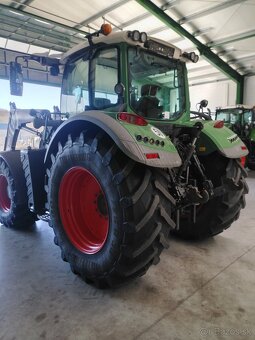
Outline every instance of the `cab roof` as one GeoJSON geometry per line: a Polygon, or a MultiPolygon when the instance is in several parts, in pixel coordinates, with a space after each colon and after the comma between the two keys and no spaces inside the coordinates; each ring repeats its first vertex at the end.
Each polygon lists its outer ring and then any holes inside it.
{"type": "Polygon", "coordinates": [[[237,104],[237,105],[222,107],[216,107],[216,111],[222,110],[226,110],[241,109],[252,110],[255,106],[251,106],[242,104],[237,104]]]}
{"type": "MultiPolygon", "coordinates": [[[[130,31],[120,31],[122,32],[111,33],[107,36],[103,35],[96,36],[92,38],[93,45],[96,45],[100,43],[108,44],[112,44],[124,42],[128,43],[129,45],[138,46],[144,47],[144,43],[138,41],[134,41],[129,35],[130,31]]],[[[74,47],[67,52],[62,55],[61,62],[63,64],[65,64],[69,58],[71,56],[77,52],[89,46],[90,45],[88,39],[84,38],[87,39],[83,42],[74,47]]],[[[173,58],[176,59],[181,59],[184,61],[189,61],[189,60],[183,57],[181,49],[165,41],[151,37],[148,37],[148,40],[152,40],[159,43],[169,47],[174,48],[174,53],[173,58]]]]}

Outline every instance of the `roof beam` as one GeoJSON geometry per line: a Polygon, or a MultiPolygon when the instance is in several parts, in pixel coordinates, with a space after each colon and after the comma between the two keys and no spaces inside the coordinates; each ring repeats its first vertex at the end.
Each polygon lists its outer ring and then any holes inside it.
{"type": "Polygon", "coordinates": [[[27,38],[31,39],[35,39],[36,38],[30,36],[29,33],[34,33],[39,35],[40,37],[43,36],[43,38],[48,37],[56,40],[57,43],[62,42],[71,43],[71,46],[69,46],[69,48],[73,46],[75,44],[77,44],[84,40],[73,35],[67,35],[61,32],[57,32],[52,29],[45,28],[34,25],[29,19],[26,21],[21,21],[7,16],[2,14],[0,10],[0,21],[2,25],[2,30],[6,30],[5,25],[9,28],[12,28],[16,30],[14,31],[9,31],[13,36],[23,30],[25,30],[27,38]]]}
{"type": "Polygon", "coordinates": [[[209,42],[207,45],[207,46],[212,47],[216,47],[239,41],[255,37],[255,30],[250,30],[240,34],[236,34],[228,37],[209,42]]]}
{"type": "Polygon", "coordinates": [[[16,8],[20,10],[22,10],[27,6],[31,4],[34,0],[22,0],[20,6],[19,4],[16,8]]]}
{"type": "Polygon", "coordinates": [[[108,13],[132,0],[121,0],[106,8],[98,12],[94,15],[90,17],[85,20],[74,26],[76,28],[80,28],[89,24],[101,17],[104,16],[108,13]]]}
{"type": "Polygon", "coordinates": [[[212,64],[218,69],[226,75],[237,83],[236,99],[236,103],[242,103],[243,99],[244,83],[244,77],[234,69],[227,63],[225,62],[207,46],[202,43],[190,33],[168,15],[160,8],[153,3],[152,1],[148,0],[135,0],[142,6],[160,20],[180,35],[187,38],[196,46],[200,53],[202,55],[212,64]]]}
{"type": "Polygon", "coordinates": [[[17,12],[19,14],[25,17],[26,17],[43,21],[48,23],[54,26],[55,27],[60,27],[69,31],[70,32],[71,32],[74,34],[79,34],[86,35],[88,32],[83,31],[60,23],[58,23],[49,19],[47,19],[43,17],[26,12],[22,11],[12,7],[0,4],[0,10],[7,11],[17,12]]]}
{"type": "MultiPolygon", "coordinates": [[[[50,76],[49,67],[41,65],[37,63],[25,63],[23,66],[24,73],[23,71],[24,82],[29,82],[34,84],[38,84],[54,86],[61,87],[62,76],[63,74],[61,73],[57,76],[50,76]]],[[[18,52],[0,48],[0,79],[9,79],[9,74],[8,70],[10,61],[14,60],[16,56],[27,56],[27,53],[18,52]]]]}
{"type": "Polygon", "coordinates": [[[240,62],[249,61],[255,61],[255,57],[253,53],[252,55],[239,57],[237,58],[239,59],[235,58],[228,60],[228,63],[232,63],[231,64],[240,62]]]}
{"type": "Polygon", "coordinates": [[[171,8],[177,5],[181,0],[170,0],[168,1],[161,7],[164,11],[169,9],[170,8],[171,8]]]}
{"type": "Polygon", "coordinates": [[[188,68],[188,72],[189,74],[194,72],[198,72],[205,71],[212,68],[212,65],[205,65],[203,66],[188,68]]]}
{"type": "Polygon", "coordinates": [[[221,75],[222,77],[222,72],[221,74],[218,70],[218,72],[209,73],[203,74],[205,75],[195,76],[189,77],[189,79],[190,81],[200,79],[205,79],[215,77],[219,77],[221,75]]]}
{"type": "MultiPolygon", "coordinates": [[[[151,16],[151,13],[146,12],[146,13],[140,15],[130,20],[119,25],[120,29],[122,29],[131,25],[138,22],[148,18],[151,16]]],[[[172,7],[174,7],[177,3],[181,1],[182,0],[170,0],[163,5],[161,7],[162,10],[165,11],[172,7]]]]}
{"type": "Polygon", "coordinates": [[[141,21],[150,17],[152,15],[149,13],[145,13],[140,15],[136,17],[135,17],[132,19],[123,23],[120,25],[118,26],[122,29],[129,26],[133,24],[141,21]]]}
{"type": "Polygon", "coordinates": [[[220,11],[224,9],[238,4],[243,3],[248,0],[228,0],[221,3],[204,10],[202,10],[198,12],[182,18],[179,21],[180,24],[183,24],[191,21],[198,18],[220,11]]]}
{"type": "Polygon", "coordinates": [[[236,70],[231,67],[225,62],[207,46],[202,43],[190,33],[168,15],[160,8],[153,3],[152,1],[148,0],[136,0],[136,1],[165,24],[176,32],[180,35],[187,38],[196,46],[200,53],[202,55],[212,64],[222,72],[232,79],[237,82],[241,81],[242,76],[236,70]]]}
{"type": "Polygon", "coordinates": [[[26,35],[21,33],[17,33],[16,32],[14,36],[12,36],[14,33],[3,28],[3,32],[7,34],[4,38],[8,40],[13,40],[24,43],[25,44],[32,45],[40,47],[47,49],[52,49],[56,50],[56,49],[61,52],[65,52],[71,48],[71,46],[67,43],[63,41],[55,42],[49,41],[47,38],[43,37],[33,38],[29,37],[26,35]]]}
{"type": "Polygon", "coordinates": [[[196,83],[192,83],[192,82],[188,85],[192,86],[196,86],[208,84],[212,83],[216,83],[226,81],[230,80],[229,79],[225,77],[226,78],[216,79],[218,80],[204,81],[196,83]]]}

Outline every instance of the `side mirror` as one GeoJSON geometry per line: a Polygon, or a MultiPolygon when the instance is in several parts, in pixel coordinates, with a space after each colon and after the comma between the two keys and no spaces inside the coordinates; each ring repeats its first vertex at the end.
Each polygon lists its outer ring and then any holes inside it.
{"type": "Polygon", "coordinates": [[[119,96],[123,96],[125,89],[124,85],[121,83],[117,83],[114,88],[115,93],[119,96]]]}
{"type": "Polygon", "coordinates": [[[20,64],[16,62],[10,62],[10,91],[11,95],[20,96],[22,96],[23,92],[23,77],[22,68],[21,64],[20,64]]]}
{"type": "Polygon", "coordinates": [[[54,65],[50,67],[50,75],[53,76],[58,76],[60,71],[59,68],[59,66],[58,65],[54,65]]]}
{"type": "Polygon", "coordinates": [[[204,107],[203,108],[207,107],[208,103],[208,101],[204,99],[205,100],[201,100],[200,105],[200,107],[204,107]]]}

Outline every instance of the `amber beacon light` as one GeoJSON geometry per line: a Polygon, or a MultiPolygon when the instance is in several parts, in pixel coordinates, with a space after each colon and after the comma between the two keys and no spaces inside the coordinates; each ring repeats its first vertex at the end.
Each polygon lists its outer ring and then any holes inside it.
{"type": "Polygon", "coordinates": [[[110,24],[106,23],[104,24],[102,24],[101,29],[102,35],[103,33],[106,37],[108,35],[112,32],[112,28],[110,24]]]}

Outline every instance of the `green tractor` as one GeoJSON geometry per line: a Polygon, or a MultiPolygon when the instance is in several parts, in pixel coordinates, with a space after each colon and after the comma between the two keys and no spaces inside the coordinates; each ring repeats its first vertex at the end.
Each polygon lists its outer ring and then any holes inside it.
{"type": "MultiPolygon", "coordinates": [[[[57,75],[60,68],[64,69],[61,96],[61,109],[52,113],[46,110],[19,110],[12,104],[4,151],[0,153],[0,222],[8,227],[22,229],[40,219],[48,221],[55,234],[54,242],[61,248],[62,259],[70,263],[72,271],[86,281],[100,287],[116,287],[144,274],[152,264],[157,264],[162,250],[167,247],[170,232],[186,239],[196,239],[215,236],[228,228],[239,216],[240,211],[245,205],[245,195],[248,191],[245,179],[246,173],[239,160],[248,153],[246,146],[232,131],[215,121],[199,119],[191,121],[186,62],[197,62],[198,56],[194,53],[186,53],[169,43],[149,37],[144,32],[130,31],[109,34],[109,27],[105,24],[99,32],[88,35],[86,41],[65,54],[61,60],[35,56],[22,57],[27,64],[31,59],[47,66],[53,74],[57,75]],[[40,137],[40,148],[16,150],[17,135],[22,128],[40,137]]],[[[18,95],[22,94],[22,62],[18,64],[17,59],[10,64],[11,92],[18,95]]]]}
{"type": "Polygon", "coordinates": [[[215,119],[224,121],[224,125],[231,129],[238,135],[248,148],[249,152],[248,156],[246,158],[245,164],[250,170],[255,170],[255,107],[243,105],[238,105],[222,108],[216,108],[216,114],[215,119]]]}

